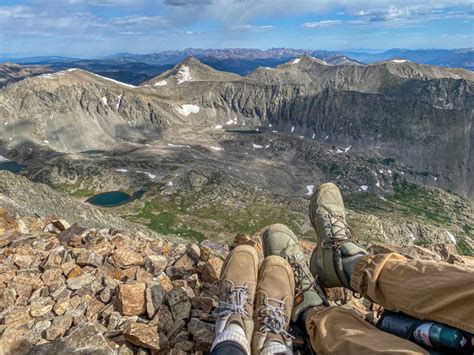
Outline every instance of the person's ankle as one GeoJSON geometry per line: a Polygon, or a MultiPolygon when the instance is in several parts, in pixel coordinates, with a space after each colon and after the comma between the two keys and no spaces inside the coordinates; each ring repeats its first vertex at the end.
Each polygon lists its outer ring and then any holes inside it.
{"type": "Polygon", "coordinates": [[[344,272],[348,278],[350,280],[355,268],[356,264],[359,262],[360,258],[366,255],[367,254],[359,254],[354,255],[350,256],[347,256],[342,258],[342,264],[344,272]]]}

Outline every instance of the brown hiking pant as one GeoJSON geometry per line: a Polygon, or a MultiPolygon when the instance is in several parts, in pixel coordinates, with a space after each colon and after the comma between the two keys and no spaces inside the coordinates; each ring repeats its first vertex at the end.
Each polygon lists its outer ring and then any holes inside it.
{"type": "MultiPolygon", "coordinates": [[[[457,266],[442,262],[410,260],[396,253],[364,256],[359,260],[351,277],[351,287],[365,297],[391,311],[400,311],[417,318],[440,322],[474,334],[474,268],[457,266]]],[[[428,354],[424,349],[409,341],[379,330],[365,321],[353,310],[342,307],[315,307],[306,321],[306,327],[313,349],[319,354],[428,354]]]]}

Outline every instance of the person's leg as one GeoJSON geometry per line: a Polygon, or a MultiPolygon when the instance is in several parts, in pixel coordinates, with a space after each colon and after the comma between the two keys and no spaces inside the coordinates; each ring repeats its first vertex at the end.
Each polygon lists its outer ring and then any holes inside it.
{"type": "Polygon", "coordinates": [[[294,273],[295,279],[295,300],[292,315],[292,321],[296,323],[306,310],[315,306],[325,305],[329,305],[323,290],[315,280],[308,267],[306,258],[298,242],[298,239],[291,229],[285,225],[281,224],[274,224],[267,227],[262,234],[262,244],[264,257],[275,255],[279,256],[288,261],[294,273]]]}
{"type": "Polygon", "coordinates": [[[360,247],[351,241],[352,233],[346,222],[344,206],[340,191],[334,184],[328,183],[320,186],[311,199],[309,215],[313,226],[316,230],[318,245],[311,257],[311,272],[316,275],[324,287],[346,286],[392,311],[401,311],[418,318],[436,321],[473,333],[474,329],[474,309],[472,305],[474,301],[474,269],[456,266],[441,262],[409,260],[397,254],[376,255],[370,256],[360,247]]]}
{"type": "Polygon", "coordinates": [[[357,263],[351,277],[351,287],[365,297],[391,311],[402,312],[417,318],[439,322],[474,334],[474,269],[440,262],[421,260],[410,260],[400,255],[394,253],[365,256],[357,263]]]}
{"type": "Polygon", "coordinates": [[[260,354],[264,355],[277,354],[292,354],[292,339],[288,332],[294,299],[294,294],[295,284],[293,272],[290,266],[286,260],[278,256],[268,256],[263,262],[260,268],[258,278],[258,284],[255,299],[255,328],[252,340],[252,354],[260,354]]]}
{"type": "Polygon", "coordinates": [[[216,316],[215,337],[211,350],[212,353],[221,354],[230,350],[236,351],[244,349],[243,354],[250,354],[250,345],[254,326],[253,317],[253,306],[255,295],[258,273],[258,255],[255,249],[250,246],[243,245],[237,247],[229,254],[224,263],[222,269],[219,284],[219,305],[214,314],[216,316]]]}
{"type": "Polygon", "coordinates": [[[224,341],[219,343],[215,346],[211,352],[211,355],[246,355],[247,353],[245,349],[238,343],[234,341],[224,341]]]}
{"type": "Polygon", "coordinates": [[[293,309],[292,321],[296,323],[300,322],[303,329],[306,323],[306,329],[313,349],[320,355],[326,354],[427,354],[423,349],[408,341],[381,331],[369,324],[359,317],[355,311],[339,307],[329,307],[323,291],[314,279],[306,264],[304,255],[298,243],[298,239],[295,235],[286,225],[276,224],[266,228],[262,235],[262,243],[264,256],[277,255],[289,261],[294,271],[296,286],[295,305],[293,309]]]}
{"type": "Polygon", "coordinates": [[[337,355],[360,355],[358,354],[371,355],[380,354],[401,355],[428,354],[428,352],[416,344],[388,333],[379,330],[364,320],[353,310],[341,306],[329,307],[319,306],[321,307],[315,307],[306,315],[305,324],[312,347],[318,355],[332,354],[337,355]]]}

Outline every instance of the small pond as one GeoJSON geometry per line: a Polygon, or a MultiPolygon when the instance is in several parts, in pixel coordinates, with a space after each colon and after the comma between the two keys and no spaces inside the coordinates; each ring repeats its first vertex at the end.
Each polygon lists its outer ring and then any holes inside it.
{"type": "Polygon", "coordinates": [[[102,150],[85,150],[87,151],[82,151],[79,153],[86,155],[100,155],[106,152],[102,150]]]}
{"type": "Polygon", "coordinates": [[[120,191],[112,191],[96,194],[85,201],[91,204],[102,207],[116,207],[130,202],[136,199],[141,198],[146,191],[144,190],[139,190],[130,195],[124,192],[120,191]]]}
{"type": "Polygon", "coordinates": [[[13,173],[19,173],[24,167],[24,165],[22,165],[14,161],[0,161],[0,170],[5,170],[9,171],[13,173]]]}

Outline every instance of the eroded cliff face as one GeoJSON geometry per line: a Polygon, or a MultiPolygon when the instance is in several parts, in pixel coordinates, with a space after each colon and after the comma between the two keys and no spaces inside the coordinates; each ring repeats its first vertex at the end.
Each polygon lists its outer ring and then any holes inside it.
{"type": "Polygon", "coordinates": [[[226,121],[238,118],[254,129],[294,134],[340,146],[350,146],[356,151],[374,150],[383,156],[400,160],[405,164],[439,177],[438,184],[467,196],[473,196],[474,185],[472,177],[473,135],[471,127],[473,119],[473,87],[471,82],[451,79],[434,79],[422,84],[412,79],[396,89],[392,88],[383,93],[369,93],[347,90],[321,89],[310,85],[299,86],[289,85],[264,85],[244,83],[220,83],[192,82],[178,92],[173,90],[172,95],[182,100],[199,106],[201,110],[191,118],[195,122],[222,123],[222,117],[226,121]]]}

